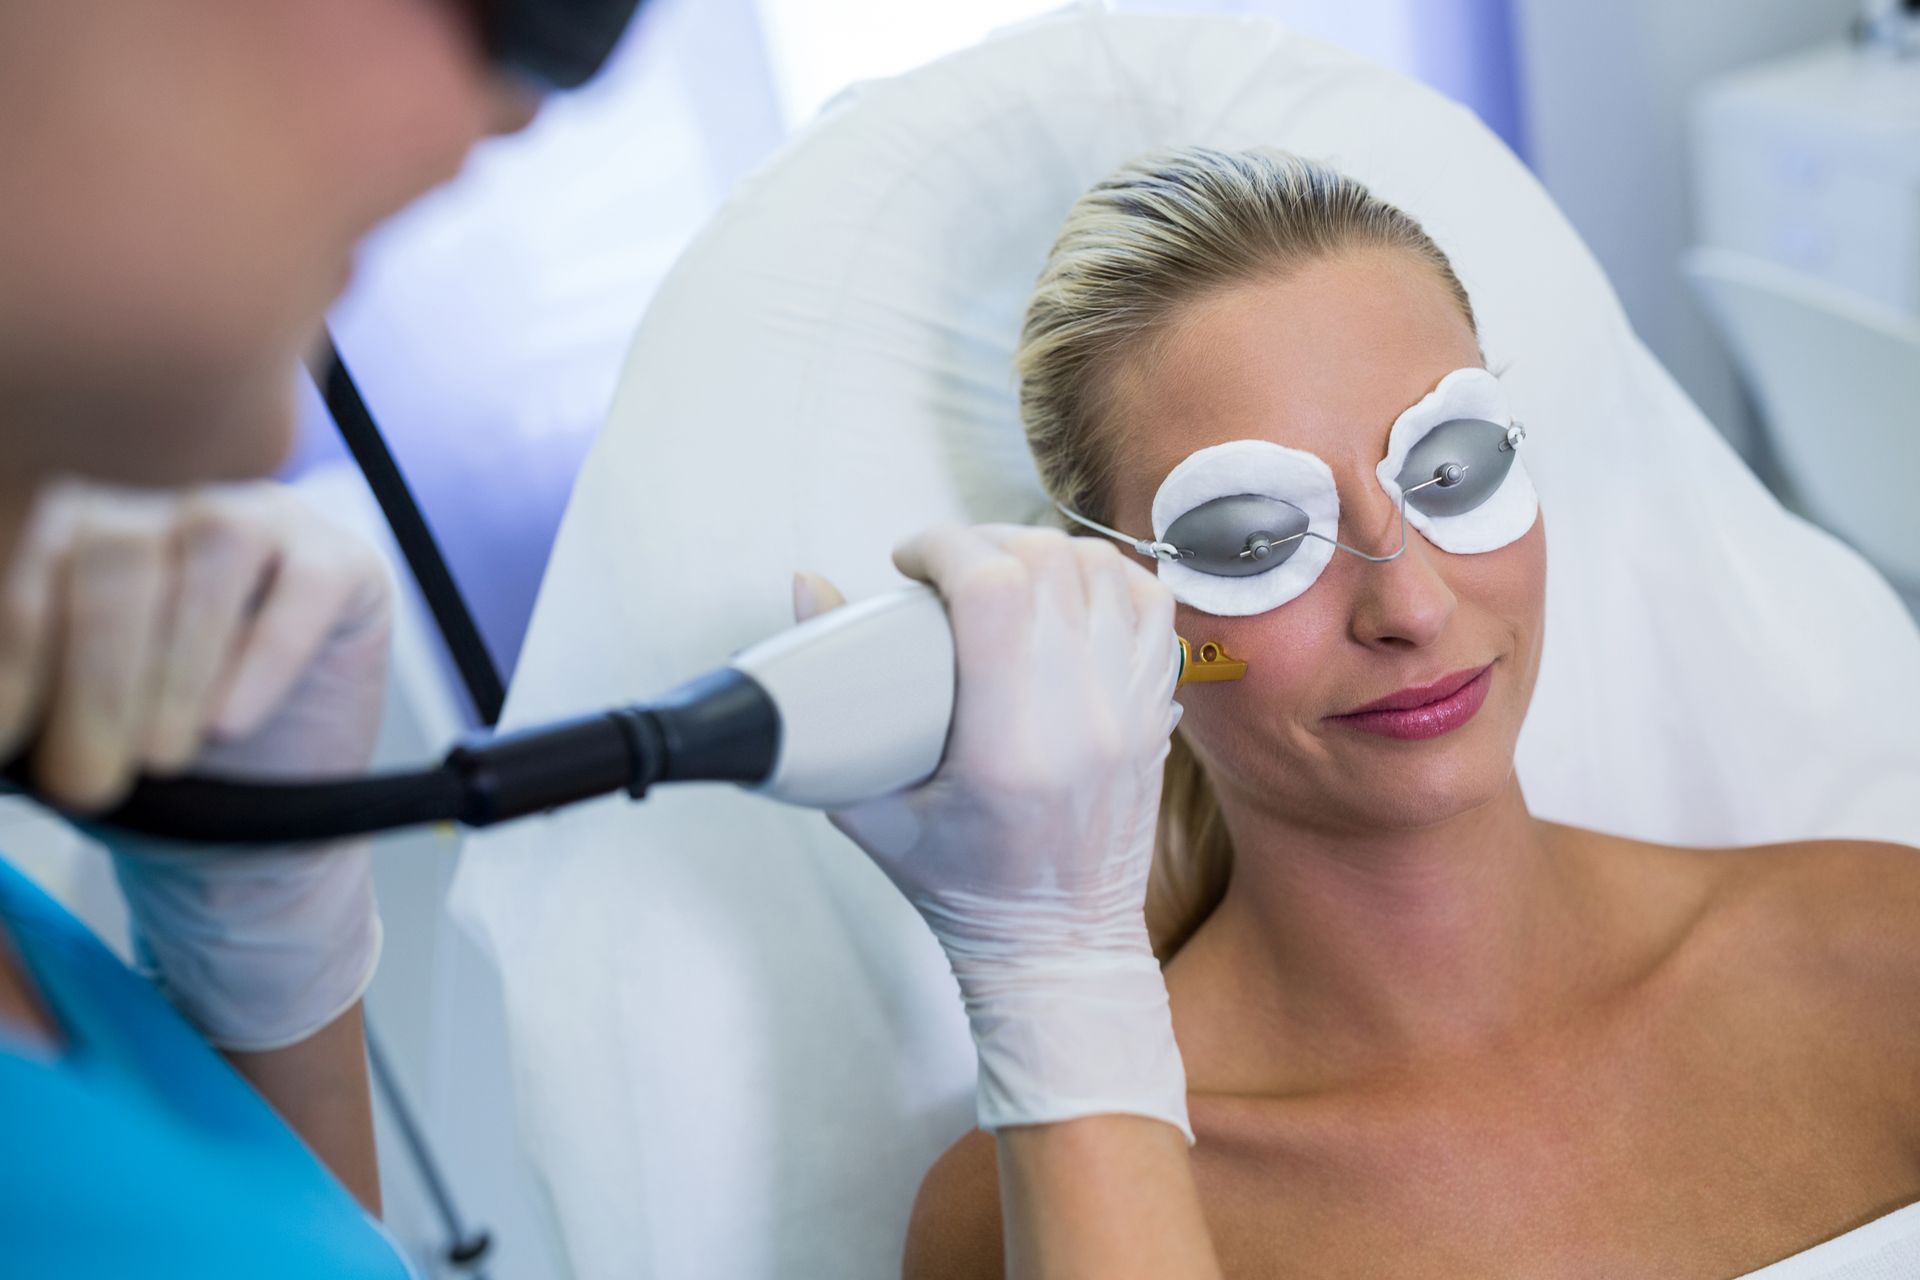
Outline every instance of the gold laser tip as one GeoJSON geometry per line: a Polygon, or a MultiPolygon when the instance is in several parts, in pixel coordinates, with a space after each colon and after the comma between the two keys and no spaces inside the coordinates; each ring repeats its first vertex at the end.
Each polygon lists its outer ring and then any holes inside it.
{"type": "Polygon", "coordinates": [[[1202,642],[1196,651],[1185,637],[1177,637],[1182,655],[1182,669],[1177,685],[1184,685],[1191,682],[1209,682],[1234,681],[1243,678],[1247,669],[1246,661],[1234,658],[1217,641],[1202,642]]]}

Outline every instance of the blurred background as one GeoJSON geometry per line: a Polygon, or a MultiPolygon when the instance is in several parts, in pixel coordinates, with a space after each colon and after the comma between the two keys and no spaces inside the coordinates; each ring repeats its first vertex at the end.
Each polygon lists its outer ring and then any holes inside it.
{"type": "MultiPolygon", "coordinates": [[[[1262,14],[1407,72],[1473,108],[1536,173],[1602,263],[1640,336],[1750,466],[1792,507],[1860,548],[1920,607],[1920,227],[1920,0],[1161,0],[1112,8],[1262,14]]],[[[727,192],[852,82],[895,74],[1057,6],[1060,0],[652,0],[600,81],[547,109],[524,133],[484,144],[459,178],[377,232],[333,318],[337,340],[443,547],[496,664],[510,675],[574,475],[607,409],[630,335],[663,274],[727,192]]],[[[398,1090],[382,1107],[383,1164],[390,1224],[430,1274],[555,1277],[566,1267],[512,1130],[511,1071],[492,971],[443,912],[456,838],[428,832],[384,844],[377,865],[389,943],[369,1006],[398,1090]],[[446,1261],[450,1240],[490,1229],[494,1247],[464,1268],[446,1261]],[[416,1122],[443,1186],[405,1139],[416,1122]]],[[[383,760],[436,756],[474,720],[432,627],[413,599],[399,641],[383,760]]],[[[111,937],[124,932],[107,873],[71,833],[20,808],[0,808],[8,848],[111,937]]],[[[288,475],[379,537],[384,530],[312,387],[304,387],[306,423],[288,475]]]]}

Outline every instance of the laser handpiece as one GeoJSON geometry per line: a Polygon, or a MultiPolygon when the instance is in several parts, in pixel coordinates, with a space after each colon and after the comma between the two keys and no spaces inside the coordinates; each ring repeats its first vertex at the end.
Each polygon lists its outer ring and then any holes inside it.
{"type": "MultiPolygon", "coordinates": [[[[327,782],[249,782],[197,776],[140,780],[120,807],[82,820],[202,845],[321,841],[444,820],[480,827],[620,791],[637,799],[661,782],[725,781],[788,803],[832,809],[915,785],[933,775],[944,752],[954,704],[955,655],[944,605],[933,588],[918,585],[829,611],[737,654],[726,666],[686,682],[656,700],[461,744],[435,767],[327,782]]],[[[1210,643],[1196,657],[1180,639],[1180,680],[1236,678],[1243,668],[1210,643]]],[[[5,772],[26,790],[24,757],[5,772]]]]}

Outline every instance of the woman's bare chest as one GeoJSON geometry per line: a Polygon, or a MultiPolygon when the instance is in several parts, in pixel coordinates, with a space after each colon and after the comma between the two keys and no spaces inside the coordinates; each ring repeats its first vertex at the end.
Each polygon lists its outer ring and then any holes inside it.
{"type": "Polygon", "coordinates": [[[1333,1276],[1731,1277],[1790,1255],[1920,1197],[1920,1168],[1894,1120],[1792,1063],[1756,1062],[1752,1054],[1702,1054],[1697,1061],[1672,1062],[1662,1053],[1493,1073],[1444,1088],[1388,1090],[1340,1099],[1257,1101],[1194,1098],[1196,1176],[1227,1274],[1236,1277],[1333,1276]]]}

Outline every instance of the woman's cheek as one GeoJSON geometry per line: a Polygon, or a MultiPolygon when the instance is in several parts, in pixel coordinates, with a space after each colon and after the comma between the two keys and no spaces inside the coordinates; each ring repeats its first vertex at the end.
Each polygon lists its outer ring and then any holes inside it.
{"type": "Polygon", "coordinates": [[[1469,637],[1501,657],[1503,675],[1495,694],[1516,735],[1529,707],[1538,671],[1544,627],[1546,549],[1544,531],[1538,519],[1532,529],[1516,541],[1491,552],[1449,557],[1449,581],[1461,605],[1455,621],[1469,637]]]}
{"type": "Polygon", "coordinates": [[[1234,657],[1247,659],[1251,665],[1257,655],[1263,668],[1297,669],[1305,656],[1321,654],[1341,634],[1342,626],[1336,607],[1339,602],[1329,593],[1310,588],[1305,594],[1274,609],[1244,616],[1223,616],[1204,613],[1183,604],[1176,608],[1176,626],[1195,648],[1207,641],[1218,641],[1234,657]]]}
{"type": "Polygon", "coordinates": [[[1326,697],[1319,689],[1329,665],[1326,651],[1336,632],[1304,598],[1266,613],[1234,617],[1211,615],[1180,604],[1176,610],[1176,629],[1197,656],[1203,644],[1218,644],[1228,659],[1246,662],[1245,674],[1234,681],[1188,683],[1181,691],[1187,710],[1183,722],[1210,741],[1218,741],[1238,727],[1268,737],[1297,709],[1322,705],[1326,697]]]}
{"type": "Polygon", "coordinates": [[[1544,617],[1547,565],[1547,545],[1544,516],[1536,517],[1535,525],[1515,546],[1524,553],[1520,568],[1519,589],[1524,598],[1524,611],[1536,628],[1544,617]]]}
{"type": "Polygon", "coordinates": [[[1511,639],[1516,660],[1527,663],[1535,654],[1544,620],[1546,557],[1545,535],[1542,522],[1537,519],[1533,527],[1517,541],[1491,552],[1456,558],[1456,593],[1463,601],[1493,615],[1511,639]]]}

